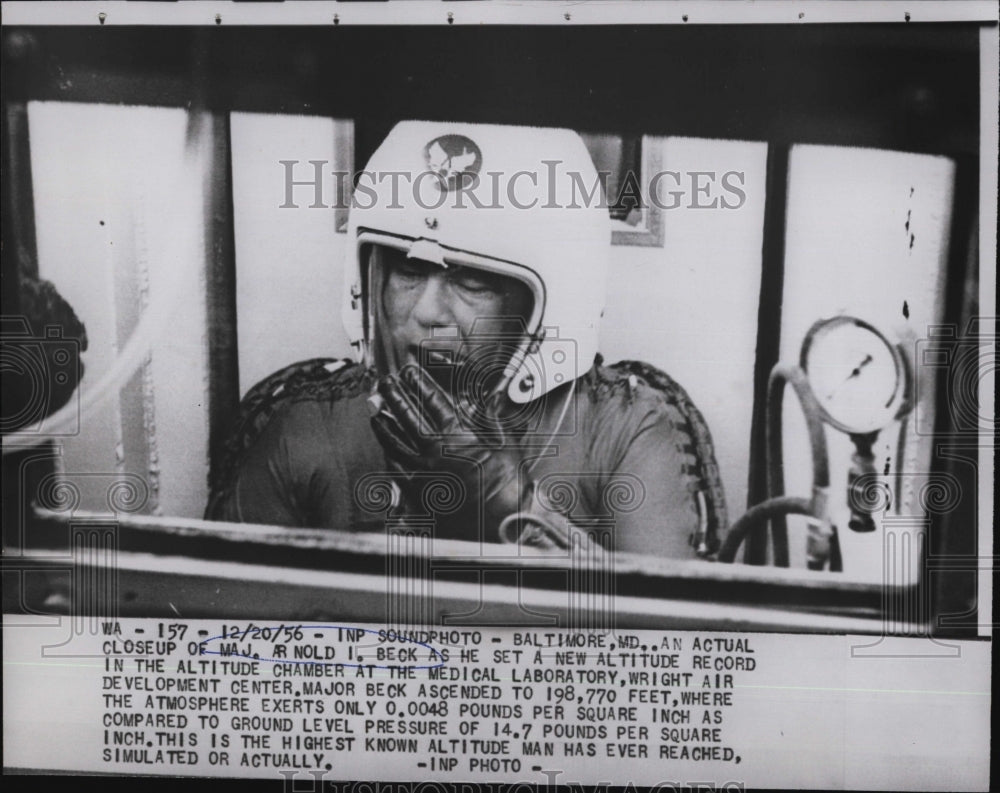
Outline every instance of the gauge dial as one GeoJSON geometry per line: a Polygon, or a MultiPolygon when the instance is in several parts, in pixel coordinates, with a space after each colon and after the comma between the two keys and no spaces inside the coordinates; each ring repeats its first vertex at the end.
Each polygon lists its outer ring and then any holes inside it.
{"type": "Polygon", "coordinates": [[[846,433],[869,433],[882,429],[896,418],[905,394],[905,368],[900,353],[881,333],[868,323],[851,317],[837,317],[819,322],[810,329],[803,345],[800,364],[808,377],[811,388],[828,422],[846,433]]]}

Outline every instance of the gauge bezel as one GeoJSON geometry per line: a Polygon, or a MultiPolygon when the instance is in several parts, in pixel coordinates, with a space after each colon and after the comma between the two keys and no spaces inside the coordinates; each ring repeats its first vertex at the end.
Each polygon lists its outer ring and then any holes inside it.
{"type": "Polygon", "coordinates": [[[870,433],[880,431],[897,419],[904,412],[908,395],[907,380],[908,370],[901,350],[872,324],[856,317],[847,315],[840,315],[833,317],[819,320],[813,324],[806,335],[801,349],[799,366],[805,373],[814,393],[815,401],[825,421],[837,429],[850,435],[870,433]],[[817,338],[834,330],[841,326],[852,326],[859,327],[873,335],[890,353],[895,370],[896,380],[892,396],[888,404],[877,411],[877,425],[860,427],[847,424],[829,412],[826,405],[815,393],[809,372],[809,358],[817,338]]]}

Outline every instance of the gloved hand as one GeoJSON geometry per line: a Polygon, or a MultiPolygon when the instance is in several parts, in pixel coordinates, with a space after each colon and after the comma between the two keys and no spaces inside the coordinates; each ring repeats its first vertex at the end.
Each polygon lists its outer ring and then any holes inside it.
{"type": "MultiPolygon", "coordinates": [[[[508,515],[518,512],[530,499],[530,484],[518,470],[523,455],[505,430],[496,409],[461,406],[421,367],[409,364],[396,375],[384,376],[378,383],[379,411],[372,416],[372,427],[391,464],[400,472],[445,472],[456,475],[466,488],[464,506],[445,520],[445,532],[470,540],[498,541],[498,525],[508,515]],[[475,531],[480,515],[485,519],[485,533],[475,531]]],[[[421,487],[427,481],[415,478],[410,481],[414,487],[421,487]]],[[[406,493],[404,483],[404,495],[419,499],[418,493],[406,493]]]]}

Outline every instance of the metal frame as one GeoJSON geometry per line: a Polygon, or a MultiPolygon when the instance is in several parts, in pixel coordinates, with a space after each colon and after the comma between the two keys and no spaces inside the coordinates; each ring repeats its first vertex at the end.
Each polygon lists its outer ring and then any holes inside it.
{"type": "MultiPolygon", "coordinates": [[[[406,544],[407,575],[394,578],[392,591],[404,593],[409,611],[437,624],[499,625],[538,624],[539,615],[562,627],[579,620],[580,593],[576,586],[590,577],[611,575],[613,601],[592,598],[592,609],[613,604],[612,615],[583,614],[584,621],[624,628],[779,631],[882,634],[889,623],[893,633],[927,636],[927,625],[890,619],[891,604],[912,597],[916,587],[865,583],[837,573],[675,560],[621,553],[608,557],[610,561],[521,554],[516,546],[488,546],[453,539],[406,544]]],[[[51,603],[63,603],[75,613],[81,609],[67,594],[71,582],[61,550],[72,532],[90,525],[113,529],[117,603],[117,616],[206,618],[233,617],[285,620],[329,618],[384,622],[393,614],[388,578],[395,571],[392,535],[279,527],[133,515],[38,510],[33,514],[32,545],[18,560],[35,571],[33,579],[5,575],[5,601],[12,610],[24,613],[58,613],[51,603]],[[56,557],[62,562],[58,570],[46,562],[56,557]]]]}

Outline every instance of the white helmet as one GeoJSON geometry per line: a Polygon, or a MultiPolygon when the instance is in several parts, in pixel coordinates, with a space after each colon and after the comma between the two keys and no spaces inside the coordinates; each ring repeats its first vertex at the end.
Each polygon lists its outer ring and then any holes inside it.
{"type": "Polygon", "coordinates": [[[385,245],[406,251],[409,256],[433,262],[479,268],[516,278],[529,285],[535,301],[526,337],[508,363],[508,396],[514,403],[528,403],[588,370],[598,350],[598,323],[604,307],[611,234],[609,214],[600,189],[596,170],[580,136],[569,130],[437,122],[399,122],[371,158],[356,187],[348,227],[344,318],[348,337],[365,363],[372,366],[374,299],[368,292],[369,274],[361,252],[367,244],[385,245]]]}

